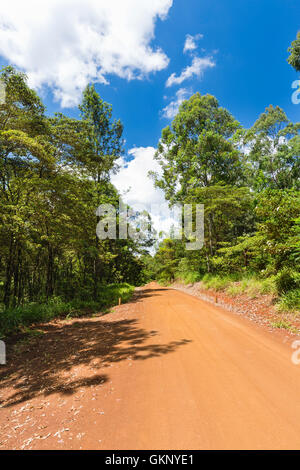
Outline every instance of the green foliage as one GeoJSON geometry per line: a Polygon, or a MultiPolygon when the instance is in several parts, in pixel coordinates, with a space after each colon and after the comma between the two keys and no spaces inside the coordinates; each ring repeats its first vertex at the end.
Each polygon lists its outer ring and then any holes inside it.
{"type": "Polygon", "coordinates": [[[101,292],[112,292],[103,286],[113,283],[129,282],[133,284],[141,284],[143,264],[139,257],[153,241],[149,240],[144,243],[136,240],[97,240],[96,235],[96,225],[99,220],[94,213],[101,202],[118,205],[119,194],[110,181],[110,172],[117,170],[116,161],[122,151],[123,141],[122,137],[123,127],[120,121],[113,119],[111,106],[103,101],[91,85],[86,88],[80,108],[81,119],[70,118],[60,113],[53,116],[46,116],[44,106],[35,92],[29,88],[26,76],[11,67],[2,69],[1,78],[6,88],[5,103],[0,105],[0,298],[6,308],[0,315],[13,318],[14,313],[24,321],[24,315],[28,315],[28,321],[36,317],[37,305],[45,305],[45,318],[48,311],[55,312],[76,299],[86,303],[92,300],[102,306],[101,292]],[[61,303],[56,309],[51,298],[59,298],[61,303]],[[13,309],[20,307],[23,313],[13,309]]]}
{"type": "Polygon", "coordinates": [[[296,38],[292,43],[288,50],[289,53],[290,51],[290,55],[287,60],[290,65],[297,71],[300,71],[300,31],[299,31],[296,38]]]}
{"type": "Polygon", "coordinates": [[[300,189],[299,183],[300,179],[300,161],[299,157],[300,145],[300,123],[294,124],[288,120],[287,116],[281,108],[270,105],[260,116],[251,129],[246,132],[243,143],[248,146],[248,153],[246,157],[246,173],[250,183],[253,187],[259,191],[266,188],[281,189],[293,188],[294,189],[300,189]]]}
{"type": "Polygon", "coordinates": [[[163,129],[157,152],[155,157],[158,161],[162,170],[162,176],[152,174],[158,187],[162,188],[165,192],[166,199],[172,202],[179,201],[192,194],[194,189],[205,187],[222,183],[232,185],[242,179],[242,168],[240,159],[241,155],[231,138],[240,125],[227,110],[219,106],[217,99],[211,95],[202,96],[197,93],[188,100],[182,103],[177,114],[171,125],[163,129]]]}
{"type": "Polygon", "coordinates": [[[292,331],[296,333],[298,332],[292,325],[291,323],[283,319],[278,319],[280,320],[272,321],[271,324],[274,328],[286,329],[292,331]]]}
{"type": "Polygon", "coordinates": [[[56,317],[78,317],[93,312],[100,312],[104,309],[116,305],[120,297],[123,303],[129,301],[134,291],[134,287],[126,283],[122,284],[114,284],[103,286],[99,289],[97,301],[89,300],[83,300],[77,297],[67,302],[60,297],[53,297],[47,302],[41,304],[35,302],[29,303],[25,305],[7,309],[1,312],[0,317],[0,337],[4,337],[11,333],[15,333],[19,331],[24,331],[30,325],[49,321],[56,317]]]}
{"type": "Polygon", "coordinates": [[[272,294],[276,294],[275,277],[270,278],[266,279],[260,279],[253,277],[255,278],[246,278],[234,283],[227,288],[226,291],[228,294],[234,296],[244,294],[251,298],[255,298],[260,295],[272,294]]]}
{"type": "Polygon", "coordinates": [[[280,294],[284,294],[291,290],[298,288],[300,288],[300,274],[299,272],[295,272],[288,268],[286,268],[281,271],[280,271],[276,277],[276,284],[277,292],[280,294]]]}
{"type": "Polygon", "coordinates": [[[156,272],[157,280],[164,282],[172,282],[175,278],[175,274],[179,260],[179,257],[177,251],[177,246],[176,241],[170,239],[166,239],[160,244],[155,256],[155,260],[158,267],[156,272]]]}
{"type": "Polygon", "coordinates": [[[201,274],[195,270],[196,271],[192,270],[193,268],[193,264],[190,259],[184,257],[179,261],[178,266],[175,275],[177,279],[178,279],[186,284],[191,284],[200,281],[201,277],[201,274]]]}
{"type": "Polygon", "coordinates": [[[300,288],[297,288],[287,292],[281,297],[277,306],[278,310],[283,311],[294,311],[299,313],[300,311],[300,288]]]}
{"type": "MultiPolygon", "coordinates": [[[[298,285],[296,280],[300,258],[300,200],[299,196],[300,166],[300,123],[292,123],[280,107],[269,106],[249,130],[242,129],[228,111],[220,107],[217,100],[211,95],[202,96],[198,93],[182,103],[172,125],[163,129],[156,156],[161,168],[161,173],[152,175],[156,183],[164,192],[171,205],[177,202],[204,204],[204,246],[202,250],[190,253],[184,250],[184,241],[177,242],[167,239],[161,243],[154,258],[156,265],[156,277],[171,282],[175,276],[185,282],[197,282],[200,278],[203,288],[225,291],[231,295],[243,294],[253,298],[262,294],[283,295],[282,299],[294,299],[298,285]]],[[[292,56],[296,57],[297,45],[293,43],[292,56]]],[[[282,300],[284,306],[289,300],[282,300]]]]}
{"type": "Polygon", "coordinates": [[[225,291],[230,285],[233,282],[234,276],[223,276],[217,275],[207,274],[205,275],[204,275],[201,281],[202,286],[207,289],[211,289],[219,291],[225,291]]]}

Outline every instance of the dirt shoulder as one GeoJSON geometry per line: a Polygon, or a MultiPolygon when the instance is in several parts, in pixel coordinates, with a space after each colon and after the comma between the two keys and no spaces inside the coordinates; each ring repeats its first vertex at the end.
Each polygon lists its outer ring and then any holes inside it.
{"type": "Polygon", "coordinates": [[[260,325],[265,327],[271,331],[284,330],[285,334],[300,336],[300,321],[299,316],[288,312],[278,312],[275,305],[275,300],[273,295],[260,295],[251,298],[246,295],[229,296],[226,292],[203,288],[202,283],[198,282],[193,284],[186,284],[176,281],[170,287],[189,294],[218,306],[222,307],[230,311],[243,316],[260,325]]]}

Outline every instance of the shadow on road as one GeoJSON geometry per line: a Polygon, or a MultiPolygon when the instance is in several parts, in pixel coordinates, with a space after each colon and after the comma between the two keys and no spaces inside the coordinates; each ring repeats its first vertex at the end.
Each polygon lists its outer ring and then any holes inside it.
{"type": "Polygon", "coordinates": [[[3,407],[9,407],[33,398],[41,393],[45,396],[55,393],[70,395],[76,392],[79,388],[100,385],[108,381],[109,377],[102,369],[124,360],[141,361],[173,352],[191,341],[184,339],[164,344],[148,343],[159,333],[155,331],[147,331],[137,326],[137,319],[128,319],[113,321],[106,321],[99,317],[91,319],[82,319],[68,323],[59,322],[47,324],[42,327],[44,334],[29,344],[25,344],[22,351],[8,358],[9,365],[1,369],[0,380],[2,391],[7,387],[12,391],[7,400],[0,402],[3,407]],[[84,377],[74,378],[72,367],[88,366],[83,372],[93,373],[101,368],[101,373],[84,377]]]}
{"type": "Polygon", "coordinates": [[[136,290],[132,300],[130,301],[133,302],[138,302],[145,298],[151,297],[155,297],[160,296],[164,291],[164,293],[169,290],[171,290],[172,289],[164,288],[141,288],[138,290],[136,290]]]}

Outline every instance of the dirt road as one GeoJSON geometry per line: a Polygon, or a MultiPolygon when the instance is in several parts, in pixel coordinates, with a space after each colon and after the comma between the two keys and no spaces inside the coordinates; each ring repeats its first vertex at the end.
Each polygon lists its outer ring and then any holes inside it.
{"type": "Polygon", "coordinates": [[[238,316],[181,292],[151,284],[142,289],[132,302],[116,308],[112,313],[102,316],[53,322],[43,328],[44,333],[31,344],[25,344],[22,351],[8,359],[14,362],[1,370],[0,449],[265,449],[279,449],[300,448],[300,367],[291,362],[291,338],[273,334],[238,316]]]}

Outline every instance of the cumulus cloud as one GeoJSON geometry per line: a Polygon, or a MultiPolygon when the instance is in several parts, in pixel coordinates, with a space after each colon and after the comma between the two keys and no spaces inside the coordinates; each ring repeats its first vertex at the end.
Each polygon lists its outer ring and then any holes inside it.
{"type": "Polygon", "coordinates": [[[0,4],[0,54],[10,63],[24,70],[28,75],[31,86],[40,88],[46,85],[52,89],[55,99],[61,102],[63,107],[70,107],[78,104],[82,90],[88,82],[95,81],[105,84],[109,83],[109,75],[113,74],[128,80],[139,79],[151,72],[160,71],[168,65],[169,59],[161,49],[151,45],[154,35],[156,18],[165,19],[173,0],[153,0],[149,1],[133,0],[25,0],[10,0],[0,4]]]}
{"type": "Polygon", "coordinates": [[[204,72],[207,68],[211,68],[215,66],[215,63],[212,58],[208,57],[204,57],[202,58],[198,57],[194,57],[191,65],[186,67],[177,77],[175,73],[172,73],[168,78],[166,84],[167,88],[173,85],[179,85],[186,80],[191,78],[194,76],[198,78],[201,78],[204,72]]]}
{"type": "Polygon", "coordinates": [[[175,100],[174,98],[162,111],[162,116],[171,119],[177,114],[180,104],[191,96],[192,92],[191,91],[186,89],[187,88],[181,88],[176,92],[175,96],[175,100]]]}
{"type": "Polygon", "coordinates": [[[129,150],[128,153],[132,160],[129,161],[122,157],[119,162],[120,170],[117,174],[112,175],[112,183],[123,193],[129,189],[129,190],[124,196],[124,200],[130,205],[137,203],[147,204],[150,203],[159,203],[164,202],[164,197],[162,191],[154,187],[153,181],[147,176],[148,171],[159,171],[160,167],[154,156],[156,149],[153,147],[136,147],[129,150]]]}
{"type": "Polygon", "coordinates": [[[112,175],[112,181],[121,194],[124,201],[136,210],[141,210],[141,206],[151,214],[154,228],[158,232],[163,231],[168,233],[171,227],[175,222],[175,218],[169,209],[162,190],[155,187],[152,179],[148,177],[149,170],[161,173],[160,167],[154,156],[156,149],[152,147],[137,147],[129,150],[128,154],[133,158],[129,161],[122,157],[119,162],[120,170],[117,174],[112,175]]]}
{"type": "Polygon", "coordinates": [[[200,34],[200,33],[193,36],[189,34],[186,35],[186,37],[183,51],[184,53],[186,52],[195,50],[197,48],[197,44],[196,44],[198,40],[203,38],[203,34],[200,34]]]}

